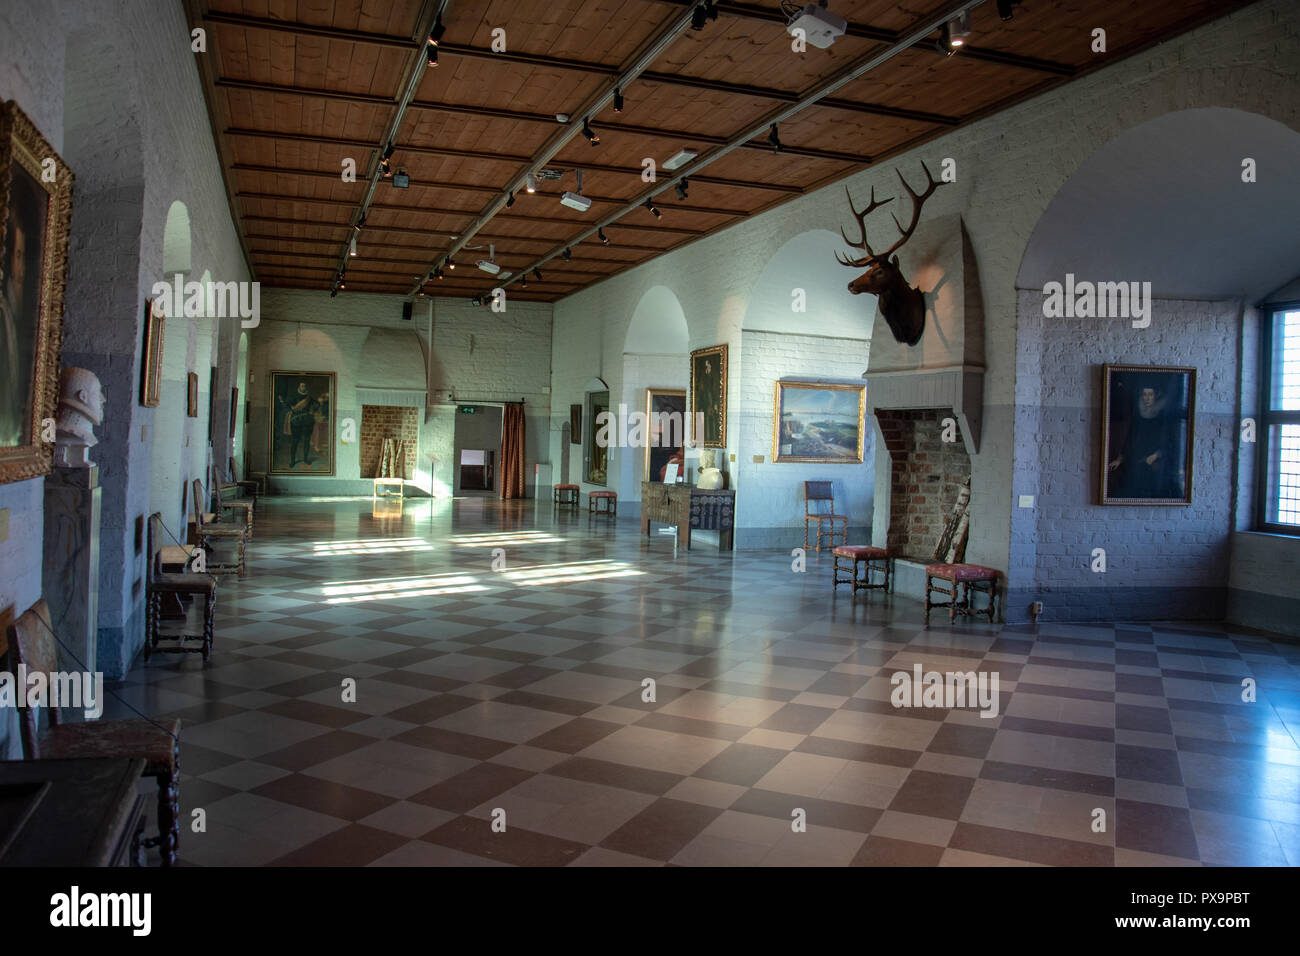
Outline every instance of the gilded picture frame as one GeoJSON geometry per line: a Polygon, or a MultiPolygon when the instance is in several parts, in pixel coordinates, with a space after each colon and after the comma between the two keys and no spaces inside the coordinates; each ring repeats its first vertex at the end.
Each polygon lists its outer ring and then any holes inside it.
{"type": "Polygon", "coordinates": [[[1194,464],[1196,387],[1197,370],[1193,367],[1168,367],[1143,365],[1103,364],[1101,380],[1101,429],[1099,463],[1099,505],[1161,505],[1186,506],[1192,503],[1194,464]]]}
{"type": "Polygon", "coordinates": [[[862,464],[864,460],[865,432],[865,385],[776,381],[774,391],[773,438],[772,459],[773,463],[792,462],[835,464],[862,464]]]}
{"type": "Polygon", "coordinates": [[[158,407],[161,399],[161,372],[166,319],[162,309],[155,307],[153,300],[146,300],[144,331],[144,348],[141,366],[141,387],[140,404],[145,407],[158,407]]]}
{"type": "Polygon", "coordinates": [[[643,460],[643,480],[657,482],[662,480],[661,473],[675,457],[680,471],[684,463],[684,446],[687,439],[689,426],[686,413],[687,392],[683,389],[650,387],[646,391],[646,444],[643,460]],[[663,415],[671,416],[664,420],[663,415]]]}
{"type": "Polygon", "coordinates": [[[335,408],[336,400],[336,374],[332,372],[273,370],[268,373],[268,451],[267,474],[302,477],[332,476],[335,472],[336,452],[335,408]]]}
{"type": "Polygon", "coordinates": [[[17,104],[11,99],[0,105],[0,483],[20,481],[49,474],[54,443],[41,440],[56,411],[74,174],[17,104]]]}
{"type": "Polygon", "coordinates": [[[692,351],[690,357],[690,380],[691,442],[694,447],[717,448],[727,448],[727,399],[728,345],[722,344],[692,351]],[[699,414],[703,414],[704,427],[702,436],[692,433],[699,414]]]}

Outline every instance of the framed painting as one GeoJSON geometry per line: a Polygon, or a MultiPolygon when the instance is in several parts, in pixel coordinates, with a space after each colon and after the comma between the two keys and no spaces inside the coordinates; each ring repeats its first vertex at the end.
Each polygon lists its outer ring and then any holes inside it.
{"type": "Polygon", "coordinates": [[[187,417],[192,418],[198,418],[198,374],[190,371],[187,375],[187,417]]]}
{"type": "Polygon", "coordinates": [[[23,480],[49,473],[53,444],[41,441],[43,423],[54,418],[57,395],[73,181],[72,172],[13,100],[0,104],[0,483],[23,480]]]}
{"type": "Polygon", "coordinates": [[[1102,370],[1102,414],[1100,498],[1101,505],[1190,505],[1192,497],[1196,380],[1196,368],[1106,364],[1102,370]]]}
{"type": "Polygon", "coordinates": [[[664,482],[667,468],[670,464],[675,464],[679,472],[684,464],[684,446],[686,438],[686,392],[680,389],[648,388],[646,404],[646,445],[643,470],[644,481],[664,482]]]}
{"type": "Polygon", "coordinates": [[[335,466],[334,424],[335,372],[286,371],[274,370],[269,373],[269,420],[270,424],[268,473],[274,475],[311,476],[328,476],[334,474],[335,466]]]}
{"type": "Polygon", "coordinates": [[[700,421],[699,415],[703,415],[703,435],[690,435],[694,447],[725,448],[727,424],[727,367],[728,345],[722,345],[691,351],[690,399],[691,423],[700,421]]]}
{"type": "Polygon", "coordinates": [[[583,405],[575,403],[570,405],[570,444],[582,444],[582,431],[583,405]]]}
{"type": "Polygon", "coordinates": [[[238,387],[232,387],[231,391],[229,425],[229,438],[234,439],[237,433],[237,414],[239,406],[239,391],[238,387]]]}
{"type": "Polygon", "coordinates": [[[141,366],[141,405],[147,407],[156,407],[160,404],[161,392],[161,374],[165,325],[165,318],[161,305],[155,306],[154,300],[147,300],[144,327],[144,348],[141,366]]]}
{"type": "Polygon", "coordinates": [[[775,385],[774,420],[772,462],[796,462],[861,464],[864,459],[865,386],[777,381],[775,385]]]}

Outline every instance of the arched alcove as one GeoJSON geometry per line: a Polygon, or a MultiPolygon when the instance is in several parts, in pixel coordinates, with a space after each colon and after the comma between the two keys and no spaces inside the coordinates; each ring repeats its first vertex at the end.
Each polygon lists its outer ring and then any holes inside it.
{"type": "MultiPolygon", "coordinates": [[[[657,285],[646,290],[636,305],[625,336],[621,390],[617,403],[624,406],[627,415],[646,412],[650,393],[669,395],[680,392],[683,412],[689,383],[689,352],[690,332],[685,312],[676,294],[667,286],[657,285]]],[[[617,449],[613,471],[617,484],[611,483],[622,499],[633,502],[640,499],[641,483],[646,472],[646,448],[617,449]]]]}
{"type": "Polygon", "coordinates": [[[684,311],[674,292],[665,286],[654,286],[645,292],[636,306],[625,337],[624,352],[635,354],[686,354],[689,349],[689,330],[684,311]]]}
{"type": "MultiPolygon", "coordinates": [[[[162,274],[166,277],[172,277],[177,273],[188,275],[191,269],[192,238],[189,211],[184,202],[177,200],[171,203],[167,213],[163,237],[163,251],[162,274]]],[[[209,277],[205,274],[205,286],[209,277]]]]}
{"type": "Polygon", "coordinates": [[[796,235],[783,244],[765,265],[750,295],[743,325],[746,330],[785,332],[865,339],[870,339],[875,308],[875,297],[868,295],[855,296],[848,291],[848,284],[858,273],[836,262],[836,253],[850,252],[842,237],[832,231],[819,229],[796,235]]]}
{"type": "Polygon", "coordinates": [[[1097,149],[1055,195],[1030,235],[1017,279],[1019,289],[1041,289],[1047,281],[1063,281],[1066,272],[1086,281],[1149,280],[1154,296],[1199,299],[1233,296],[1261,297],[1292,278],[1296,271],[1297,227],[1300,221],[1300,134],[1276,120],[1240,110],[1216,107],[1172,112],[1124,131],[1097,149]],[[1243,161],[1254,160],[1254,182],[1243,182],[1243,161]]]}
{"type": "Polygon", "coordinates": [[[1017,277],[1016,435],[1015,490],[1036,495],[1036,507],[1013,510],[1011,566],[1030,569],[1015,585],[1018,606],[1041,599],[1049,620],[1094,619],[1100,606],[1116,620],[1223,619],[1234,512],[1233,457],[1257,359],[1249,357],[1251,327],[1244,314],[1255,301],[1295,276],[1300,236],[1300,133],[1263,115],[1218,107],[1172,112],[1130,128],[1101,145],[1058,190],[1030,234],[1017,277]],[[1195,397],[1157,414],[1168,416],[1174,438],[1166,443],[1179,492],[1190,486],[1190,507],[1139,503],[1101,506],[1102,487],[1124,460],[1144,460],[1124,438],[1123,392],[1105,388],[1102,366],[1137,365],[1124,382],[1132,392],[1162,368],[1194,369],[1178,393],[1195,397]],[[1125,295],[1098,292],[1089,313],[1066,312],[1047,307],[1047,283],[1111,283],[1125,295]],[[1040,542],[1075,543],[1082,558],[1061,563],[1059,546],[1041,547],[1040,542]],[[1102,549],[1112,574],[1095,574],[1096,547],[1102,549]],[[1254,182],[1243,180],[1244,159],[1253,160],[1254,182]],[[1113,587],[1117,569],[1132,586],[1113,587]],[[1103,430],[1108,419],[1118,424],[1108,440],[1103,430]]]}

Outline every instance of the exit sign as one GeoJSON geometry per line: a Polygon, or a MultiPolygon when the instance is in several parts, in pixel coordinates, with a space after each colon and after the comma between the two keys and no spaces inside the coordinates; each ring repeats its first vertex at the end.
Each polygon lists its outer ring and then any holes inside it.
{"type": "Polygon", "coordinates": [[[462,405],[458,407],[461,414],[475,414],[477,410],[476,406],[468,405],[462,405]]]}

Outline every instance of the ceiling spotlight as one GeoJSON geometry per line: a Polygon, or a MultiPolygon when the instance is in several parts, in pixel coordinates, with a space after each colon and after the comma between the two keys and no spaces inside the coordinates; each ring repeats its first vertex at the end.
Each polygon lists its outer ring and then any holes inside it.
{"type": "Polygon", "coordinates": [[[783,149],[783,145],[780,140],[778,133],[778,128],[776,123],[770,125],[769,135],[767,141],[772,147],[774,151],[780,153],[783,149]]]}
{"type": "Polygon", "coordinates": [[[624,99],[619,88],[616,88],[614,92],[613,101],[613,108],[614,112],[622,112],[624,107],[624,99]]]}
{"type": "Polygon", "coordinates": [[[526,192],[531,194],[536,192],[536,179],[533,173],[526,174],[525,186],[526,192]]]}
{"type": "Polygon", "coordinates": [[[571,260],[572,256],[571,250],[567,246],[563,251],[561,255],[562,259],[567,262],[571,260]]]}
{"type": "Polygon", "coordinates": [[[439,14],[429,36],[429,44],[436,46],[445,34],[446,29],[442,21],[441,14],[439,14]]]}
{"type": "Polygon", "coordinates": [[[381,175],[386,178],[392,175],[392,169],[389,160],[385,159],[380,162],[380,169],[381,175]]]}
{"type": "Polygon", "coordinates": [[[588,118],[584,118],[582,130],[582,134],[586,137],[592,146],[596,146],[600,144],[600,139],[591,129],[588,118]]]}
{"type": "Polygon", "coordinates": [[[685,177],[674,186],[674,188],[680,200],[687,200],[687,192],[689,185],[689,177],[685,177]]]}
{"type": "Polygon", "coordinates": [[[444,274],[441,268],[435,267],[433,271],[430,276],[430,278],[441,280],[444,278],[444,274]]]}
{"type": "Polygon", "coordinates": [[[355,224],[353,228],[359,232],[366,222],[366,216],[363,214],[355,224]]]}
{"type": "Polygon", "coordinates": [[[711,0],[707,0],[698,6],[692,11],[692,16],[691,29],[698,31],[704,29],[707,20],[717,20],[718,16],[717,4],[711,0]]]}
{"type": "Polygon", "coordinates": [[[426,47],[427,67],[431,68],[438,66],[438,48],[436,43],[431,43],[426,47]]]}
{"type": "Polygon", "coordinates": [[[513,192],[508,192],[508,197],[506,203],[506,207],[508,208],[513,206],[515,202],[513,192]]]}
{"type": "Polygon", "coordinates": [[[345,278],[340,275],[338,282],[338,289],[345,289],[346,285],[345,278]]]}
{"type": "Polygon", "coordinates": [[[446,265],[447,269],[452,270],[456,269],[456,264],[452,258],[448,257],[446,261],[446,265]]]}
{"type": "Polygon", "coordinates": [[[521,285],[523,288],[527,288],[527,274],[521,274],[521,285]]]}
{"type": "Polygon", "coordinates": [[[946,24],[944,30],[944,39],[951,50],[958,48],[964,45],[971,32],[969,11],[965,11],[946,24]]]}
{"type": "Polygon", "coordinates": [[[355,234],[351,239],[350,244],[349,254],[352,258],[357,256],[357,238],[355,234]]]}
{"type": "Polygon", "coordinates": [[[597,232],[597,236],[601,243],[605,245],[609,245],[609,240],[603,231],[603,228],[598,228],[597,232]]]}
{"type": "Polygon", "coordinates": [[[330,295],[331,298],[338,296],[338,290],[337,286],[331,288],[330,295]]]}
{"type": "Polygon", "coordinates": [[[533,270],[533,274],[534,278],[538,281],[543,281],[543,277],[540,269],[535,267],[533,270]]]}
{"type": "Polygon", "coordinates": [[[395,152],[395,145],[390,141],[381,157],[384,160],[389,160],[395,152]]]}
{"type": "Polygon", "coordinates": [[[656,219],[662,218],[660,210],[653,204],[652,200],[648,198],[645,202],[644,205],[647,210],[653,214],[656,219]]]}

